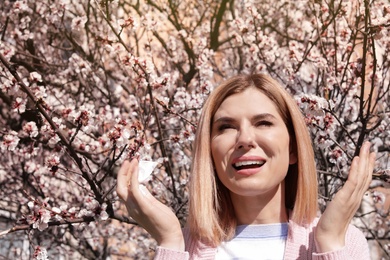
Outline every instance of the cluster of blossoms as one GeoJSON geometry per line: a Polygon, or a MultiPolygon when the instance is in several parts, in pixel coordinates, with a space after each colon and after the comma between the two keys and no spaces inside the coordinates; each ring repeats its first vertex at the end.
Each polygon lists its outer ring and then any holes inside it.
{"type": "Polygon", "coordinates": [[[42,231],[48,227],[48,223],[52,218],[52,211],[47,210],[45,206],[37,203],[31,200],[28,204],[29,207],[32,212],[32,214],[26,217],[26,221],[28,224],[32,224],[33,229],[39,229],[37,230],[42,231]]]}
{"type": "Polygon", "coordinates": [[[22,224],[24,222],[32,226],[33,229],[37,229],[40,231],[47,229],[50,221],[59,221],[64,220],[69,221],[78,218],[92,217],[98,220],[108,220],[108,215],[106,209],[107,205],[105,203],[101,204],[95,200],[91,198],[87,198],[85,201],[85,208],[79,209],[73,207],[69,209],[67,205],[59,207],[49,207],[47,203],[43,202],[31,201],[27,203],[28,207],[30,208],[31,214],[25,215],[27,216],[19,220],[22,224]]]}
{"type": "Polygon", "coordinates": [[[334,107],[333,102],[315,95],[305,94],[300,94],[296,99],[305,117],[306,122],[312,134],[314,146],[318,149],[324,150],[328,157],[330,163],[336,164],[340,167],[346,165],[348,161],[348,157],[343,148],[338,146],[334,147],[335,141],[335,130],[337,126],[337,122],[336,119],[331,112],[334,107]]]}
{"type": "Polygon", "coordinates": [[[117,122],[118,121],[109,132],[108,131],[107,137],[111,143],[117,145],[118,147],[122,147],[127,144],[128,144],[128,141],[132,135],[136,135],[135,134],[134,128],[130,129],[129,129],[125,127],[129,124],[124,120],[119,120],[118,118],[117,122]]]}
{"type": "Polygon", "coordinates": [[[98,220],[106,220],[108,219],[108,215],[106,211],[106,209],[107,205],[105,203],[101,204],[97,201],[92,198],[87,198],[85,201],[85,208],[81,209],[76,215],[78,217],[93,217],[97,219],[98,220]]]}
{"type": "Polygon", "coordinates": [[[297,102],[303,113],[305,117],[306,122],[309,128],[312,132],[314,137],[315,137],[314,141],[315,145],[321,148],[329,147],[332,142],[335,126],[335,119],[330,112],[332,108],[332,103],[325,99],[314,95],[306,94],[302,94],[296,97],[297,102]]]}

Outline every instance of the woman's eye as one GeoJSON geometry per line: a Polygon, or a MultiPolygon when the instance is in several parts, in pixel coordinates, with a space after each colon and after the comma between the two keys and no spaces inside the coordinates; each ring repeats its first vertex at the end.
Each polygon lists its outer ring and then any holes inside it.
{"type": "Polygon", "coordinates": [[[233,125],[229,124],[220,124],[222,125],[218,126],[218,130],[221,131],[223,131],[229,129],[233,129],[234,127],[233,125]]]}
{"type": "Polygon", "coordinates": [[[266,127],[274,125],[271,123],[273,122],[267,121],[260,121],[256,123],[256,126],[266,126],[266,127]]]}

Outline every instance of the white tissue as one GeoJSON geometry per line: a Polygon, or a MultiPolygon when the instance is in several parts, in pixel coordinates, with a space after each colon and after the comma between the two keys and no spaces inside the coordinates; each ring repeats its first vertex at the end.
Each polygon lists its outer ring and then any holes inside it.
{"type": "Polygon", "coordinates": [[[149,177],[150,176],[157,165],[159,163],[151,161],[140,160],[139,163],[139,168],[138,181],[141,183],[145,182],[149,177]]]}

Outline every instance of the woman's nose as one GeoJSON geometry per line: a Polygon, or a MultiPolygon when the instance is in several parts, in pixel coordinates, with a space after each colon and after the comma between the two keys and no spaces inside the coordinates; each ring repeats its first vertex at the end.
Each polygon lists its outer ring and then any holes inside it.
{"type": "Polygon", "coordinates": [[[241,130],[237,132],[236,149],[250,149],[255,147],[255,141],[254,134],[250,127],[239,129],[241,130]]]}

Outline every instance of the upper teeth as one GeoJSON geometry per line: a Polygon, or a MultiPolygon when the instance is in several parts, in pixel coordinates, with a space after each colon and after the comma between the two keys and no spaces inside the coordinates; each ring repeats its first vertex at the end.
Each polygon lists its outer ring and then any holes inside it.
{"type": "Polygon", "coordinates": [[[237,167],[248,165],[259,164],[261,165],[264,164],[264,161],[241,161],[236,163],[235,162],[234,166],[237,167]]]}

